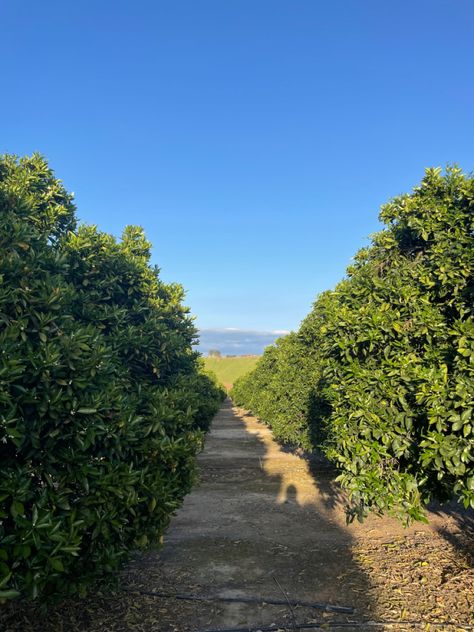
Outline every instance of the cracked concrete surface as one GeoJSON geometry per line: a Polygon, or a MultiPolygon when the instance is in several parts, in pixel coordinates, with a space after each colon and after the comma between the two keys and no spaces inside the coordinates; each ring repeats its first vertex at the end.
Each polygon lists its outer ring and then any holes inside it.
{"type": "MultiPolygon", "coordinates": [[[[258,596],[264,598],[283,598],[275,578],[289,598],[354,607],[356,612],[352,616],[333,615],[306,608],[297,608],[295,612],[300,621],[342,622],[360,621],[372,615],[373,581],[354,554],[354,548],[363,541],[384,542],[412,535],[434,537],[437,529],[449,523],[449,516],[442,514],[432,515],[430,525],[416,525],[407,530],[393,519],[372,517],[362,524],[346,525],[342,494],[333,480],[333,473],[323,460],[312,464],[276,443],[269,428],[241,410],[234,408],[228,399],[215,419],[204,450],[199,457],[200,482],[186,499],[181,509],[172,521],[160,554],[146,554],[148,570],[153,566],[154,572],[142,586],[152,590],[220,596],[258,596]]],[[[196,604],[180,602],[175,611],[175,621],[166,630],[195,630],[245,626],[261,626],[285,622],[290,626],[292,616],[287,606],[278,606],[214,602],[196,604]]]]}

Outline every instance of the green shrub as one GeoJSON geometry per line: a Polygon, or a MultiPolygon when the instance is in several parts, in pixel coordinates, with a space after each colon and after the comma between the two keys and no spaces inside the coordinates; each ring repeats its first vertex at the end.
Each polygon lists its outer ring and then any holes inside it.
{"type": "Polygon", "coordinates": [[[352,515],[364,516],[369,511],[390,512],[405,520],[423,519],[423,508],[432,498],[442,501],[455,497],[474,507],[473,435],[474,379],[474,179],[463,175],[458,168],[450,168],[444,176],[439,169],[431,169],[411,195],[400,196],[382,208],[381,217],[387,228],[374,236],[371,246],[359,252],[346,277],[333,291],[323,294],[272,370],[278,381],[270,380],[263,362],[235,388],[238,401],[251,407],[266,401],[271,388],[273,406],[277,408],[265,421],[279,425],[288,414],[289,440],[307,447],[307,437],[322,446],[329,458],[341,469],[340,480],[352,498],[352,515]],[[295,378],[287,368],[290,356],[299,357],[301,371],[295,378]],[[306,432],[291,430],[293,424],[302,429],[301,416],[305,417],[306,432]],[[301,407],[295,412],[287,403],[297,398],[301,407]]]}
{"type": "Polygon", "coordinates": [[[290,334],[278,340],[275,345],[267,347],[258,363],[258,369],[252,372],[252,378],[243,376],[237,380],[230,394],[236,404],[245,406],[252,411],[265,423],[271,426],[275,437],[282,442],[299,446],[309,451],[314,445],[314,439],[311,428],[307,421],[308,408],[311,404],[312,386],[317,377],[317,366],[311,360],[311,347],[306,348],[303,341],[295,334],[290,334]]]}
{"type": "Polygon", "coordinates": [[[197,335],[187,309],[182,306],[182,288],[161,282],[157,269],[149,266],[150,246],[139,228],[127,227],[120,242],[92,227],[75,228],[75,208],[70,197],[39,155],[19,160],[7,155],[0,162],[0,463],[0,599],[21,595],[34,598],[63,593],[84,593],[91,581],[120,567],[130,549],[158,542],[172,515],[191,486],[194,473],[194,456],[202,443],[203,433],[221,401],[221,392],[201,371],[197,354],[191,349],[197,335]]]}

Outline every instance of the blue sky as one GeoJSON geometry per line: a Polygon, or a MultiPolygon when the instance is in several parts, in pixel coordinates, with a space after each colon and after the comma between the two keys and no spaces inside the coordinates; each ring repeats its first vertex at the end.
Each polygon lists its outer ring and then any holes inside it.
{"type": "Polygon", "coordinates": [[[307,313],[317,293],[336,284],[354,253],[378,227],[379,204],[417,184],[425,167],[457,162],[468,172],[474,168],[474,3],[470,0],[399,0],[395,3],[366,0],[207,0],[58,2],[3,0],[0,6],[0,35],[3,49],[0,150],[21,154],[40,150],[76,197],[80,218],[118,236],[126,223],[142,224],[154,245],[154,261],[161,267],[164,279],[181,281],[187,291],[187,300],[202,329],[293,330],[307,313]]]}
{"type": "Polygon", "coordinates": [[[201,329],[199,349],[205,355],[212,350],[219,350],[222,355],[241,355],[245,354],[256,355],[260,355],[263,351],[265,347],[273,343],[278,338],[288,333],[288,331],[282,330],[267,331],[249,330],[234,328],[213,328],[211,329],[201,329]]]}

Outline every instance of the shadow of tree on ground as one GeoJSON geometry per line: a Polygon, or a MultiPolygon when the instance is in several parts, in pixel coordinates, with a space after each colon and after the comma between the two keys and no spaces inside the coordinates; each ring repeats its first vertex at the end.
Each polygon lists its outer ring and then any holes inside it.
{"type": "MultiPolygon", "coordinates": [[[[335,471],[319,452],[304,456],[274,442],[270,429],[242,410],[233,409],[228,399],[216,418],[199,460],[200,480],[171,523],[162,550],[138,553],[121,574],[119,592],[111,593],[99,588],[87,598],[64,601],[42,618],[37,608],[17,604],[0,617],[0,627],[7,632],[104,632],[191,632],[220,628],[281,624],[280,629],[293,629],[293,615],[299,620],[335,627],[339,621],[349,629],[362,629],[366,620],[397,620],[396,631],[414,629],[405,621],[473,621],[474,574],[466,561],[472,533],[472,514],[453,507],[431,508],[432,525],[416,525],[407,531],[396,521],[371,517],[364,524],[345,525],[344,514],[345,497],[335,480],[335,471]],[[284,598],[351,606],[357,611],[349,616],[301,606],[269,605],[264,598],[284,598]],[[260,603],[179,600],[149,595],[142,592],[208,596],[262,598],[260,603]]],[[[457,629],[446,622],[443,630],[457,629]]]]}

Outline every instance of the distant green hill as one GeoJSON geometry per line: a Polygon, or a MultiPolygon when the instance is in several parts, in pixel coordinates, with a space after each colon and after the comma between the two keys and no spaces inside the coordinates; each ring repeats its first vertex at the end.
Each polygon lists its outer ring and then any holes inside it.
{"type": "Polygon", "coordinates": [[[260,356],[236,356],[234,357],[221,357],[223,358],[209,357],[205,357],[205,364],[206,368],[216,374],[219,381],[229,389],[231,387],[238,377],[247,373],[254,367],[260,356]]]}

